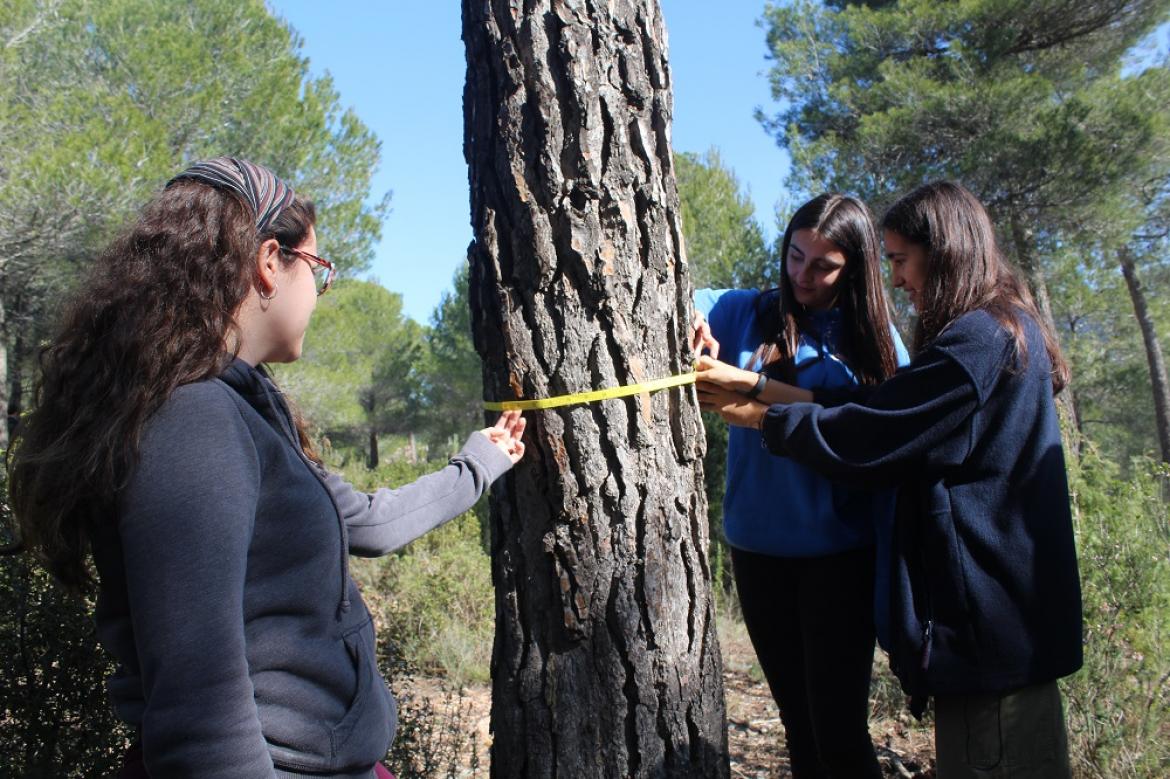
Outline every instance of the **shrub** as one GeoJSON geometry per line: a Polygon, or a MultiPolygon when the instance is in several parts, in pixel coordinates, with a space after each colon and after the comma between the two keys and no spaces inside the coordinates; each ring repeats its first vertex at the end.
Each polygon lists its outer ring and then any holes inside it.
{"type": "Polygon", "coordinates": [[[105,776],[117,771],[131,734],[128,727],[116,720],[105,692],[104,680],[114,667],[98,646],[92,614],[92,602],[65,592],[25,554],[0,556],[0,658],[0,687],[4,692],[0,712],[0,753],[7,768],[0,768],[0,776],[105,776]]]}
{"type": "Polygon", "coordinates": [[[362,589],[364,599],[377,620],[380,639],[386,646],[383,653],[389,659],[399,656],[408,664],[429,673],[442,673],[456,683],[487,681],[494,625],[494,602],[490,578],[490,561],[479,546],[478,519],[470,512],[416,542],[401,553],[377,560],[354,560],[351,570],[362,589]]]}
{"type": "Polygon", "coordinates": [[[1170,474],[1166,466],[1147,460],[1135,460],[1128,479],[1120,479],[1118,466],[1102,457],[1095,448],[1088,444],[1079,462],[1069,464],[1083,592],[1085,623],[1085,668],[1062,683],[1067,702],[1071,751],[1076,774],[1087,777],[1150,777],[1170,775],[1170,558],[1170,532],[1163,490],[1170,474]]]}
{"type": "Polygon", "coordinates": [[[428,699],[403,696],[399,701],[399,729],[394,743],[384,762],[394,773],[397,779],[431,779],[442,776],[454,779],[468,769],[474,776],[480,767],[478,748],[474,738],[471,734],[472,726],[468,719],[470,708],[461,692],[456,694],[448,693],[445,709],[454,712],[449,719],[441,722],[433,704],[428,699]]]}
{"type": "MultiPolygon", "coordinates": [[[[494,626],[494,597],[491,583],[490,559],[483,549],[480,515],[473,509],[389,556],[373,560],[354,560],[350,568],[377,623],[382,655],[392,671],[395,659],[428,673],[440,673],[456,684],[488,681],[494,626]]],[[[359,468],[347,469],[346,474],[361,489],[403,485],[441,466],[435,463],[411,464],[397,461],[371,471],[359,468]]]]}

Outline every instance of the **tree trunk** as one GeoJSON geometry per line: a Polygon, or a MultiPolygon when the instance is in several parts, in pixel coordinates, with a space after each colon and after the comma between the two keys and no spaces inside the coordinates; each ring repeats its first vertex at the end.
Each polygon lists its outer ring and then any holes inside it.
{"type": "Polygon", "coordinates": [[[370,427],[368,431],[368,456],[367,465],[368,469],[372,470],[377,468],[379,464],[378,432],[376,427],[370,427]]]}
{"type": "Polygon", "coordinates": [[[1170,383],[1161,346],[1147,303],[1145,293],[1137,274],[1133,256],[1127,246],[1118,251],[1118,260],[1129,291],[1135,314],[1143,339],[1151,379],[1158,436],[1162,462],[1170,463],[1170,383]]]}
{"type": "Polygon", "coordinates": [[[5,314],[5,308],[0,300],[0,409],[5,410],[6,416],[5,424],[0,426],[0,453],[7,449],[12,428],[11,417],[9,407],[9,382],[8,359],[5,314]]]}
{"type": "MultiPolygon", "coordinates": [[[[19,331],[13,341],[13,348],[0,356],[0,373],[8,377],[11,389],[5,404],[7,415],[6,431],[8,436],[7,440],[11,440],[23,411],[23,376],[22,367],[25,363],[25,340],[19,331]]],[[[3,390],[0,388],[0,402],[3,402],[3,390]]],[[[4,350],[4,345],[0,342],[0,350],[4,350]]]]}
{"type": "MultiPolygon", "coordinates": [[[[693,360],[687,339],[691,294],[670,145],[671,97],[663,21],[656,0],[614,0],[609,2],[463,0],[463,20],[468,66],[464,103],[474,241],[469,250],[472,319],[477,350],[484,361],[484,392],[490,399],[539,398],[643,381],[683,372],[693,360]]],[[[726,777],[729,771],[719,648],[716,639],[702,470],[703,431],[693,391],[689,388],[531,413],[528,455],[492,492],[492,552],[497,618],[493,663],[493,777],[726,777]]]]}
{"type": "MultiPolygon", "coordinates": [[[[1034,237],[1030,228],[1026,227],[1021,215],[1013,213],[1010,218],[1010,226],[1017,259],[1024,273],[1042,319],[1054,337],[1058,332],[1053,314],[1044,271],[1035,257],[1034,237]]],[[[1069,383],[1056,399],[1057,408],[1063,422],[1066,449],[1079,456],[1083,434],[1081,418],[1075,394],[1074,381],[1071,376],[1069,383]]]]}

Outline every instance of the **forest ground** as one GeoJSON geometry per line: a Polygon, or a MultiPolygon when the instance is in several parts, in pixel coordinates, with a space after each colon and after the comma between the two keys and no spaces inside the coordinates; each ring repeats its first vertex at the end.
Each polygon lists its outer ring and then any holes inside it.
{"type": "MultiPolygon", "coordinates": [[[[741,622],[724,619],[720,623],[720,638],[724,664],[724,677],[731,760],[731,776],[735,779],[768,779],[791,776],[778,711],[759,670],[749,639],[741,622]]],[[[480,766],[473,770],[466,758],[462,762],[462,776],[487,776],[490,741],[490,687],[482,684],[465,685],[461,691],[453,690],[441,677],[415,676],[395,679],[395,692],[402,698],[426,699],[430,704],[437,719],[462,721],[465,729],[473,731],[480,766]]],[[[873,702],[870,729],[885,777],[933,778],[933,734],[930,726],[916,723],[904,708],[892,712],[892,706],[881,706],[876,698],[873,702]]],[[[879,652],[875,659],[875,674],[883,671],[884,656],[879,652]]]]}

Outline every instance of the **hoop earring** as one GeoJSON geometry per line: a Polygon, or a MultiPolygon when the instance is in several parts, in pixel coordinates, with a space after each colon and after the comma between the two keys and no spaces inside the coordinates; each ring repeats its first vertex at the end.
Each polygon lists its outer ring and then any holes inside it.
{"type": "Polygon", "coordinates": [[[265,295],[262,290],[258,290],[258,293],[261,299],[268,301],[274,299],[278,291],[278,285],[274,285],[271,295],[265,295]]]}

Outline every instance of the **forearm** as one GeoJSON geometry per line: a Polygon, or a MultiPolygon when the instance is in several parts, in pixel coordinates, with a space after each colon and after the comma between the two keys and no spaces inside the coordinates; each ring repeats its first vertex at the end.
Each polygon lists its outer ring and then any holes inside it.
{"type": "Polygon", "coordinates": [[[792,385],[773,379],[768,379],[756,400],[768,405],[810,402],[814,402],[814,396],[812,391],[792,385]]]}
{"type": "Polygon", "coordinates": [[[960,367],[943,358],[919,367],[915,372],[895,376],[875,389],[864,403],[847,403],[830,409],[814,403],[780,404],[770,406],[760,426],[766,446],[775,454],[788,456],[834,479],[863,486],[886,486],[914,474],[935,446],[968,421],[979,403],[973,385],[960,367]]]}
{"type": "Polygon", "coordinates": [[[470,509],[491,484],[512,466],[508,457],[482,434],[477,433],[470,437],[463,450],[442,469],[396,489],[381,489],[371,494],[359,492],[334,473],[325,480],[337,501],[348,528],[350,553],[361,556],[380,556],[399,549],[427,532],[470,509]]]}
{"type": "Polygon", "coordinates": [[[765,376],[761,373],[718,361],[706,356],[701,356],[697,362],[700,387],[706,385],[720,388],[768,405],[778,403],[811,402],[814,395],[808,390],[765,376]]]}

